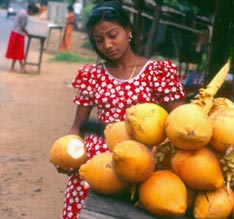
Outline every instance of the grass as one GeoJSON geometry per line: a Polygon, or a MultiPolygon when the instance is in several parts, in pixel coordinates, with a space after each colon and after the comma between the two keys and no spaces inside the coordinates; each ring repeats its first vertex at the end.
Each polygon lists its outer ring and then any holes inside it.
{"type": "Polygon", "coordinates": [[[95,59],[93,58],[82,57],[71,52],[59,52],[57,53],[56,53],[54,57],[49,60],[49,61],[60,62],[79,63],[90,63],[95,62],[95,59]]]}

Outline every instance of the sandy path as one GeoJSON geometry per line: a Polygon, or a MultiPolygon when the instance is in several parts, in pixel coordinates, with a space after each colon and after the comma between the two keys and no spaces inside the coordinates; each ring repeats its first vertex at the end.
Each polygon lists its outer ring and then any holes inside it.
{"type": "MultiPolygon", "coordinates": [[[[44,53],[41,74],[31,73],[25,74],[2,71],[0,74],[0,116],[1,120],[0,125],[0,145],[1,149],[0,156],[0,218],[15,219],[59,219],[62,209],[66,179],[66,175],[58,174],[55,169],[49,161],[49,151],[52,143],[59,137],[67,133],[73,119],[76,106],[71,102],[76,92],[68,86],[74,77],[77,69],[81,64],[53,63],[47,61],[51,54],[44,53]]],[[[31,67],[32,73],[35,67],[31,67]]]]}

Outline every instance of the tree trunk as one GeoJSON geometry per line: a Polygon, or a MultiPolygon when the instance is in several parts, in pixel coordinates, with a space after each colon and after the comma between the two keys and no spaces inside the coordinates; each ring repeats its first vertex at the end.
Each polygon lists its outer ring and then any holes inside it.
{"type": "Polygon", "coordinates": [[[226,62],[228,58],[228,54],[229,50],[228,45],[228,34],[231,21],[233,14],[233,9],[232,0],[216,0],[216,9],[214,17],[213,32],[212,31],[211,42],[210,51],[208,65],[208,72],[205,83],[207,84],[221,68],[226,62]]]}
{"type": "Polygon", "coordinates": [[[146,43],[145,52],[145,57],[149,58],[152,54],[153,48],[154,43],[157,30],[160,18],[161,12],[161,3],[157,3],[155,9],[153,19],[151,26],[151,29],[150,29],[148,38],[146,43]]]}

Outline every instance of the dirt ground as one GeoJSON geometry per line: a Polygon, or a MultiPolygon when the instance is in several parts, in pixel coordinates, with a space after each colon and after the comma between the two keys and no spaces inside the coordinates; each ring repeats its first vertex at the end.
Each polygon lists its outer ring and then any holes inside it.
{"type": "MultiPolygon", "coordinates": [[[[0,141],[1,145],[0,160],[0,219],[59,219],[62,209],[67,176],[58,173],[54,167],[49,161],[49,153],[52,143],[58,138],[67,134],[73,119],[76,107],[72,102],[74,96],[76,91],[69,86],[76,73],[77,68],[83,64],[58,63],[48,61],[52,56],[54,52],[50,50],[44,52],[40,75],[34,71],[38,68],[34,66],[28,67],[28,74],[18,73],[20,72],[13,73],[6,70],[10,67],[5,65],[0,73],[0,116],[1,120],[0,125],[0,141]]],[[[92,52],[80,48],[82,34],[76,31],[73,35],[73,50],[81,55],[88,56],[95,56],[92,52]]],[[[30,56],[34,57],[38,55],[35,47],[30,56]]],[[[56,51],[57,41],[53,41],[52,46],[56,51]]]]}

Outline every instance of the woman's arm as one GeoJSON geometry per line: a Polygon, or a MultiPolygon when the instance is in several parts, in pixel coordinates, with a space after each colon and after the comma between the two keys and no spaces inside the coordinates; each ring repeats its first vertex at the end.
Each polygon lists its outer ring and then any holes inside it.
{"type": "Polygon", "coordinates": [[[178,100],[176,101],[172,101],[165,104],[163,106],[169,113],[174,109],[179,106],[183,104],[184,104],[186,103],[182,100],[178,100]]]}
{"type": "Polygon", "coordinates": [[[80,130],[81,126],[84,122],[88,120],[89,117],[93,107],[91,106],[82,106],[78,105],[77,108],[75,116],[73,123],[69,132],[69,134],[74,134],[78,135],[80,134],[80,130]]]}

